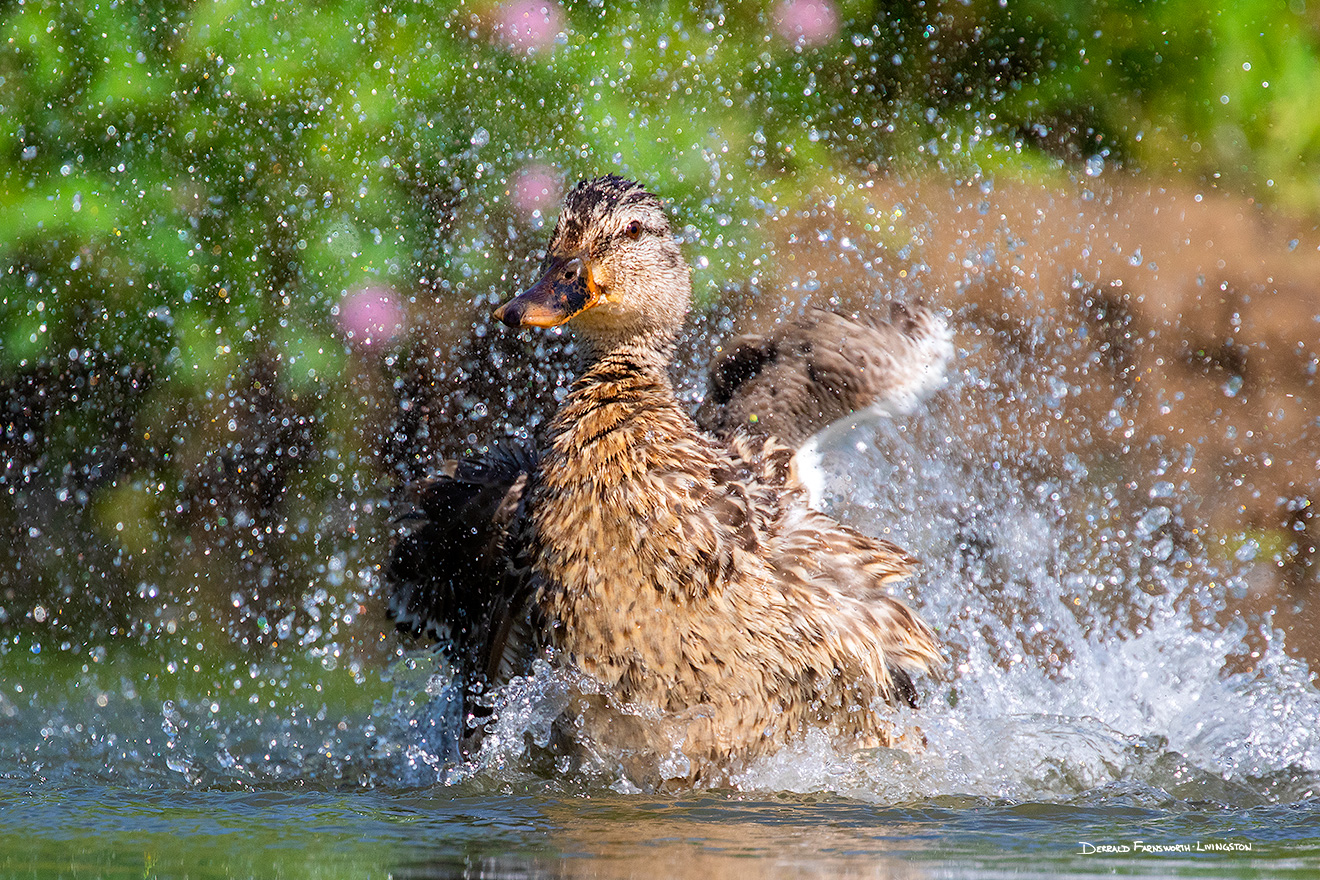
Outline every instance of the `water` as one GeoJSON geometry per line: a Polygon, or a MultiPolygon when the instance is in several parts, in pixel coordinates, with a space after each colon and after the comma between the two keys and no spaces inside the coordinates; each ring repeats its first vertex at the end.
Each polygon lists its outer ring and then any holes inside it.
{"type": "Polygon", "coordinates": [[[830,795],[696,794],[668,800],[600,793],[590,798],[543,791],[266,789],[258,791],[139,789],[88,784],[41,791],[9,782],[0,786],[4,851],[0,867],[6,876],[156,876],[641,877],[841,877],[1097,874],[1208,876],[1313,876],[1320,849],[1315,810],[1294,805],[1211,810],[1116,795],[1080,803],[1016,803],[950,796],[885,807],[830,795]],[[1172,849],[1109,854],[1101,846],[1172,849]],[[1237,852],[1214,851],[1215,846],[1240,846],[1237,852]]]}
{"type": "Polygon", "coordinates": [[[544,738],[566,683],[548,668],[513,690],[484,752],[470,765],[455,762],[446,673],[426,651],[394,652],[390,644],[270,648],[259,662],[161,632],[139,649],[54,649],[16,637],[4,640],[0,699],[0,872],[26,876],[647,876],[960,876],[1109,873],[1198,876],[1311,875],[1320,864],[1320,700],[1305,664],[1290,655],[1268,622],[1227,612],[1251,566],[1188,537],[1181,524],[1196,521],[1198,499],[1168,491],[1170,473],[1196,464],[1181,458],[1136,483],[1106,479],[1095,461],[1073,455],[1048,468],[1009,432],[975,443],[968,417],[988,388],[962,368],[915,418],[837,429],[822,445],[835,513],[916,551],[924,570],[906,589],[947,644],[949,666],[939,678],[922,681],[924,707],[909,718],[927,737],[925,751],[840,754],[815,736],[743,772],[732,790],[663,797],[638,792],[605,765],[564,776],[529,753],[528,742],[544,738]]]}

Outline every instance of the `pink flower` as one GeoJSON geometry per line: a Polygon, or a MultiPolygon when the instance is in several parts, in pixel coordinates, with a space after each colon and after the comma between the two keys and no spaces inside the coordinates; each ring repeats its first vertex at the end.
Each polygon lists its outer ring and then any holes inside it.
{"type": "Polygon", "coordinates": [[[364,348],[390,341],[402,331],[405,317],[404,312],[398,301],[396,292],[388,288],[368,287],[346,293],[338,305],[338,320],[341,328],[349,341],[364,348]]]}
{"type": "Polygon", "coordinates": [[[781,37],[790,42],[805,46],[816,46],[826,43],[838,33],[839,27],[838,17],[834,4],[828,0],[784,0],[776,8],[774,26],[781,37]]]}
{"type": "Polygon", "coordinates": [[[550,49],[563,29],[564,19],[562,8],[553,0],[510,0],[497,6],[494,29],[499,38],[511,49],[529,54],[550,49]]]}
{"type": "Polygon", "coordinates": [[[514,208],[526,219],[546,216],[547,212],[558,204],[560,199],[560,187],[559,178],[552,168],[541,164],[530,164],[521,169],[517,174],[512,189],[511,197],[514,208]]]}

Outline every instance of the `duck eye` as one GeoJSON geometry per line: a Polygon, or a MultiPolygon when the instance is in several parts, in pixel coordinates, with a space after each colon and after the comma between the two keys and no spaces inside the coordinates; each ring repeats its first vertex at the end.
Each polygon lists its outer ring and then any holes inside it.
{"type": "Polygon", "coordinates": [[[625,229],[625,233],[631,240],[637,240],[640,236],[642,232],[642,223],[638,220],[634,219],[629,223],[625,229]]]}

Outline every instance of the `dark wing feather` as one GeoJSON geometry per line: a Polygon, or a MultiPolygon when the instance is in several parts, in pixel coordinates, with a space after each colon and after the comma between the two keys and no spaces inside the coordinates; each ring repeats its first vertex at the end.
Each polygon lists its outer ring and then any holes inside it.
{"type": "Polygon", "coordinates": [[[703,428],[727,440],[733,433],[770,434],[794,448],[833,422],[867,408],[906,413],[940,380],[953,349],[946,325],[935,313],[923,307],[908,308],[895,303],[886,319],[868,315],[852,318],[819,309],[810,309],[801,317],[786,323],[768,335],[747,334],[731,340],[710,366],[710,393],[695,417],[703,428]]]}
{"type": "Polygon", "coordinates": [[[536,467],[535,451],[527,446],[499,445],[484,457],[446,462],[440,474],[412,488],[410,509],[396,519],[398,527],[384,575],[390,590],[389,614],[402,632],[434,638],[447,655],[468,690],[480,690],[508,673],[527,631],[519,621],[525,614],[528,574],[514,564],[527,518],[527,485],[536,467]]]}

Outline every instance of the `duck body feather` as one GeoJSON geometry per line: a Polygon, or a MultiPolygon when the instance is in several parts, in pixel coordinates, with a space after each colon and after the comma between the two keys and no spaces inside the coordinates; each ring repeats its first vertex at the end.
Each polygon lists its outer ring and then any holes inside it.
{"type": "MultiPolygon", "coordinates": [[[[810,726],[865,745],[891,745],[891,730],[884,706],[903,700],[911,689],[903,669],[921,669],[939,661],[934,635],[916,615],[886,592],[884,585],[911,572],[914,561],[892,544],[871,539],[809,509],[793,471],[792,450],[772,438],[743,436],[727,446],[700,432],[679,403],[663,371],[624,355],[602,359],[581,377],[553,422],[531,498],[533,567],[545,581],[534,601],[555,655],[593,679],[612,707],[634,706],[667,720],[665,736],[689,759],[692,781],[703,780],[778,748],[810,726]]],[[[626,750],[631,743],[613,743],[614,713],[607,712],[579,733],[626,750]]]]}
{"type": "MultiPolygon", "coordinates": [[[[743,337],[712,366],[712,403],[702,410],[704,431],[677,399],[667,371],[677,327],[689,299],[687,273],[656,197],[617,177],[584,182],[571,193],[554,234],[541,282],[496,312],[506,323],[548,326],[581,315],[584,366],[534,454],[504,455],[492,466],[452,466],[422,492],[420,520],[397,536],[387,574],[392,584],[391,613],[402,628],[448,638],[455,669],[469,684],[468,716],[480,735],[490,692],[543,656],[586,682],[561,721],[558,751],[616,761],[633,782],[650,786],[715,783],[815,727],[827,731],[845,746],[894,745],[896,736],[890,705],[916,702],[910,674],[938,667],[941,655],[932,630],[887,587],[914,570],[915,560],[893,544],[864,535],[812,509],[796,468],[795,445],[830,421],[905,385],[896,379],[904,358],[850,358],[833,319],[816,316],[809,327],[826,327],[823,337],[800,328],[759,343],[743,337]],[[889,369],[892,381],[859,392],[845,381],[849,362],[873,377],[889,369]],[[794,388],[821,398],[787,414],[773,399],[794,388]]],[[[864,329],[884,341],[893,322],[868,322],[864,329]]]]}

